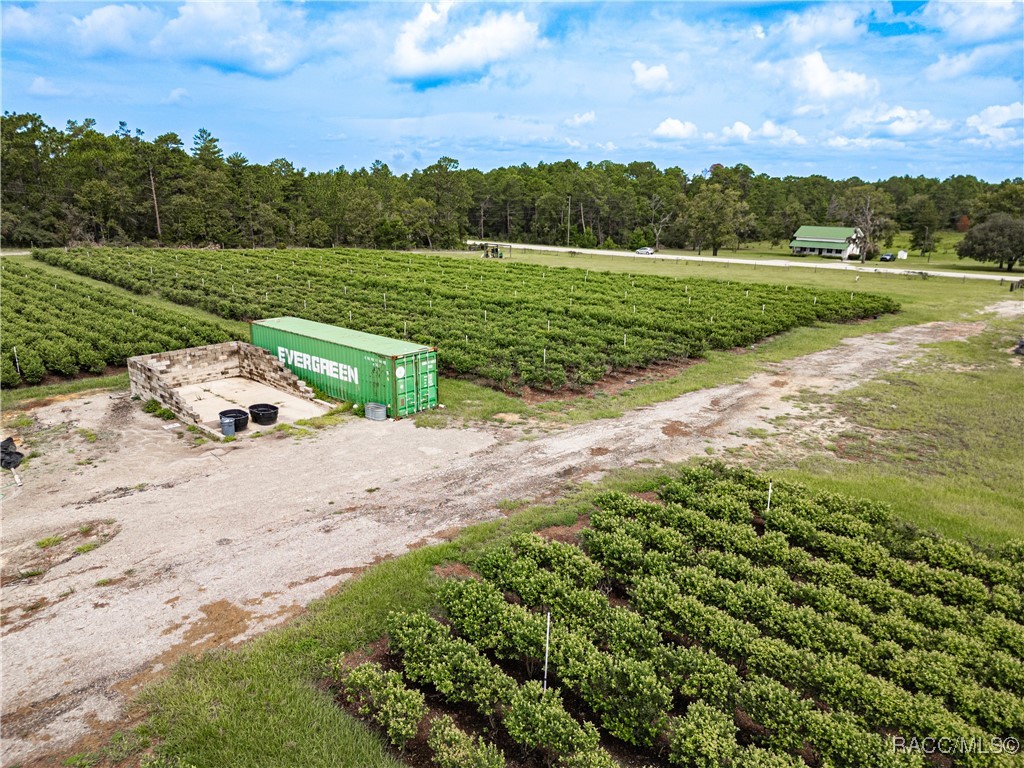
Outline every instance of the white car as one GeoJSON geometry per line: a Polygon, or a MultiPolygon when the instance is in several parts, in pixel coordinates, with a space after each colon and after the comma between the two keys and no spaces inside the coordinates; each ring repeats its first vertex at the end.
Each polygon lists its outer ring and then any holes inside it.
{"type": "Polygon", "coordinates": [[[636,250],[635,253],[637,255],[653,255],[655,252],[653,248],[649,247],[643,247],[636,250]]]}

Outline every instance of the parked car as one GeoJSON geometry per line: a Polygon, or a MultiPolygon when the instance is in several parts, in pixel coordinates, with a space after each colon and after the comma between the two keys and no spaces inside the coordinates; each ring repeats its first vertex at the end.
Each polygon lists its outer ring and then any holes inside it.
{"type": "Polygon", "coordinates": [[[654,255],[654,249],[650,247],[641,247],[635,251],[635,255],[654,255]]]}
{"type": "Polygon", "coordinates": [[[880,258],[880,262],[893,262],[896,258],[895,254],[891,253],[884,253],[880,258]]]}

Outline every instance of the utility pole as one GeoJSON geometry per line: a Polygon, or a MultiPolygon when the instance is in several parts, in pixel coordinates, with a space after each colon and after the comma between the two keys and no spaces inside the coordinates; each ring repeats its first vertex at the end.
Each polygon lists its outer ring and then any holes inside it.
{"type": "Polygon", "coordinates": [[[570,194],[568,199],[567,214],[567,240],[566,242],[567,248],[570,244],[570,231],[571,209],[571,196],[570,194]]]}

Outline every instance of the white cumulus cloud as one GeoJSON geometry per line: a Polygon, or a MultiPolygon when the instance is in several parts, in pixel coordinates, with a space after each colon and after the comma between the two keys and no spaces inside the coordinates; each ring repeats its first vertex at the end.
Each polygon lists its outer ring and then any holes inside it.
{"type": "Polygon", "coordinates": [[[920,13],[919,19],[924,25],[943,30],[953,41],[974,42],[1012,36],[1020,38],[1022,19],[1022,3],[1014,0],[987,0],[983,2],[964,2],[960,0],[930,0],[920,13]]]}
{"type": "Polygon", "coordinates": [[[566,125],[573,127],[577,127],[595,122],[596,116],[594,111],[588,111],[580,114],[575,114],[570,118],[568,118],[564,121],[566,125]]]}
{"type": "Polygon", "coordinates": [[[845,70],[832,70],[820,52],[815,51],[795,61],[792,72],[792,81],[795,86],[812,95],[827,99],[850,96],[876,94],[880,87],[877,81],[863,74],[845,70]]]}
{"type": "Polygon", "coordinates": [[[736,121],[731,125],[724,126],[719,134],[709,132],[704,134],[705,140],[715,143],[734,143],[738,142],[747,143],[763,140],[767,143],[778,146],[789,145],[806,145],[808,141],[794,129],[780,125],[769,119],[765,119],[759,128],[755,128],[743,121],[736,121]]]}
{"type": "Polygon", "coordinates": [[[927,67],[924,72],[926,77],[933,81],[952,80],[956,78],[973,72],[983,65],[988,65],[1004,57],[1008,59],[1012,56],[1020,57],[1019,45],[1013,43],[1003,44],[982,45],[972,48],[968,53],[961,53],[949,56],[943,53],[939,55],[939,59],[927,67]]]}
{"type": "Polygon", "coordinates": [[[696,125],[688,121],[684,122],[674,118],[667,118],[660,123],[653,131],[653,135],[660,138],[673,139],[686,139],[696,137],[699,133],[696,125]]]}
{"type": "Polygon", "coordinates": [[[441,2],[436,5],[425,4],[416,18],[403,24],[395,43],[391,64],[394,74],[403,79],[422,80],[449,78],[481,73],[491,64],[522,54],[532,48],[538,40],[538,25],[527,20],[523,12],[487,13],[479,23],[454,31],[449,26],[449,14],[455,6],[453,2],[441,2]]]}
{"type": "Polygon", "coordinates": [[[741,121],[736,121],[733,125],[724,127],[722,131],[722,138],[727,141],[737,139],[744,142],[748,141],[752,132],[752,127],[741,121]]]}
{"type": "Polygon", "coordinates": [[[762,125],[755,133],[759,136],[768,139],[773,143],[784,144],[803,145],[807,143],[806,139],[795,130],[791,128],[779,126],[771,120],[765,120],[762,125]]]}
{"type": "Polygon", "coordinates": [[[789,13],[772,31],[785,36],[795,44],[815,46],[838,41],[850,42],[862,36],[866,30],[866,26],[860,20],[865,14],[865,8],[855,4],[834,2],[812,7],[800,13],[789,13]]]}
{"type": "Polygon", "coordinates": [[[989,144],[1007,144],[1018,138],[1020,131],[1020,125],[1024,118],[1024,103],[1018,102],[1004,106],[996,105],[985,108],[980,113],[967,117],[966,124],[982,135],[989,144]]]}
{"type": "Polygon", "coordinates": [[[850,137],[837,135],[829,138],[826,142],[827,145],[834,148],[848,151],[861,150],[897,149],[903,146],[901,142],[885,138],[855,137],[850,137]]]}
{"type": "Polygon", "coordinates": [[[619,148],[611,141],[607,141],[609,142],[603,143],[597,142],[596,146],[602,150],[610,153],[615,151],[619,148]]]}
{"type": "Polygon", "coordinates": [[[913,110],[900,106],[889,106],[882,103],[876,106],[851,112],[844,123],[847,128],[864,128],[870,133],[880,133],[895,137],[907,136],[912,134],[941,132],[949,130],[952,126],[952,121],[935,117],[928,109],[913,110]]]}
{"type": "Polygon", "coordinates": [[[652,91],[666,90],[672,86],[668,69],[663,63],[649,67],[639,61],[634,61],[631,66],[634,76],[634,84],[643,90],[652,91]]]}
{"type": "Polygon", "coordinates": [[[54,17],[45,13],[45,8],[34,7],[30,9],[20,7],[16,5],[4,5],[0,11],[2,15],[2,32],[5,40],[30,40],[56,36],[57,28],[54,17]]]}
{"type": "Polygon", "coordinates": [[[182,58],[223,68],[239,70],[266,76],[279,75],[290,71],[309,56],[314,47],[304,36],[302,10],[254,3],[202,2],[193,0],[178,7],[178,17],[169,20],[151,42],[154,53],[170,58],[182,58]]]}
{"type": "Polygon", "coordinates": [[[124,5],[107,5],[94,10],[81,19],[73,18],[73,26],[78,39],[78,47],[88,55],[105,52],[133,52],[146,43],[159,29],[164,19],[158,10],[142,6],[124,5]]]}

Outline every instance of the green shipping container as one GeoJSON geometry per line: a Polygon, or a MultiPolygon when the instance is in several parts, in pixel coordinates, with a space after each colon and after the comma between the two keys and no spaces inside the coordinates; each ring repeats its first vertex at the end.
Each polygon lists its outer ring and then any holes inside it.
{"type": "Polygon", "coordinates": [[[251,324],[252,345],[268,350],[306,383],[336,398],[363,404],[370,402],[386,405],[389,417],[400,418],[437,406],[437,357],[435,348],[294,317],[281,317],[256,321],[251,324]]]}

